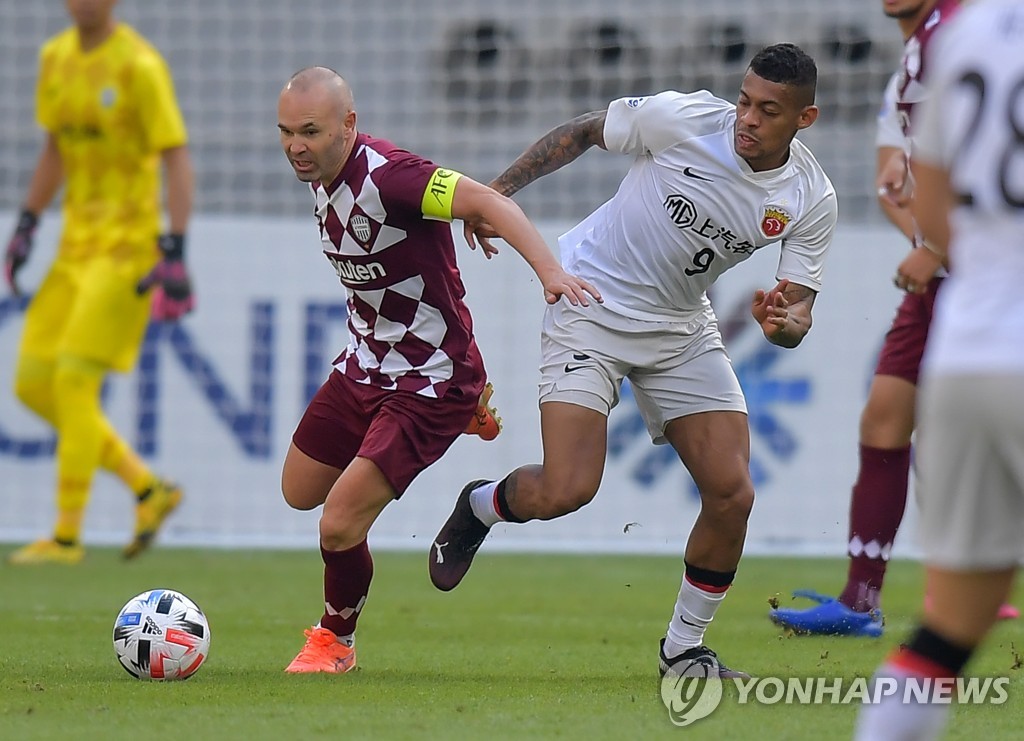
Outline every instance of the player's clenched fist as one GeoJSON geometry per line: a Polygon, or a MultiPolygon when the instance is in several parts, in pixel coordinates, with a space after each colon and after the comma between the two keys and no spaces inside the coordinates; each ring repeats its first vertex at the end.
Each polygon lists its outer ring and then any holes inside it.
{"type": "Polygon", "coordinates": [[[137,285],[137,290],[141,295],[152,288],[154,292],[151,315],[155,321],[175,321],[193,309],[194,305],[190,279],[184,263],[184,235],[176,234],[166,234],[159,237],[158,246],[162,256],[160,261],[137,285]]]}
{"type": "Polygon", "coordinates": [[[38,222],[38,217],[33,213],[27,210],[23,210],[20,215],[14,232],[7,246],[5,254],[5,277],[11,292],[15,295],[21,295],[16,280],[17,273],[26,262],[32,249],[34,233],[38,222]]]}

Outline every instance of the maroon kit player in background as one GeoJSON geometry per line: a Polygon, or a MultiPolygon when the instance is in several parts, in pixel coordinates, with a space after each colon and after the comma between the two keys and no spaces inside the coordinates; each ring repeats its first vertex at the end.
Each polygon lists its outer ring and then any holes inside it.
{"type": "MultiPolygon", "coordinates": [[[[883,344],[860,425],[860,468],[851,495],[848,579],[837,600],[805,590],[794,593],[820,602],[809,609],[777,608],[769,613],[774,622],[802,633],[879,637],[883,630],[880,594],[891,550],[906,507],[911,456],[911,440],[915,427],[918,375],[938,290],[945,274],[942,258],[915,236],[915,246],[900,265],[896,285],[907,290],[883,344]]],[[[905,142],[903,150],[895,153],[887,165],[880,166],[878,181],[880,199],[898,213],[908,209],[913,187],[909,174],[908,154],[912,137],[911,118],[915,105],[923,100],[926,73],[925,50],[938,29],[958,13],[959,0],[882,0],[885,14],[897,20],[906,45],[897,84],[897,111],[905,142]]],[[[1006,604],[1001,611],[1001,617],[1016,617],[1018,611],[1006,604]]]]}
{"type": "Polygon", "coordinates": [[[387,504],[400,497],[418,473],[440,458],[473,419],[485,384],[485,371],[466,304],[449,223],[452,219],[488,222],[530,264],[542,284],[546,301],[554,303],[564,296],[571,304],[589,305],[585,292],[601,300],[593,286],[566,273],[517,204],[488,187],[358,131],[351,88],[339,74],[321,66],[296,72],[280,94],[278,110],[282,147],[300,181],[311,183],[323,249],[347,292],[349,342],[299,423],[284,464],[281,487],[288,505],[305,511],[323,505],[319,526],[324,572],[325,609],[319,624],[306,632],[307,643],[285,671],[347,673],[355,666],[354,631],[369,590],[373,568],[366,538],[372,524],[387,504]]]}

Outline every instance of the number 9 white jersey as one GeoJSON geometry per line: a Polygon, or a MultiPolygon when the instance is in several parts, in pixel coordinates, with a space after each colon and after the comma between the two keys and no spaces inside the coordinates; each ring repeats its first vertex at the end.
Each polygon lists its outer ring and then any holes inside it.
{"type": "Polygon", "coordinates": [[[648,97],[622,98],[609,104],[603,136],[608,150],[635,157],[615,196],[558,240],[565,269],[590,281],[601,290],[608,308],[627,317],[655,321],[690,321],[706,311],[709,304],[705,292],[718,276],[762,247],[782,240],[777,276],[819,291],[824,257],[837,221],[837,202],[833,186],[809,150],[800,141],[793,140],[788,161],[778,169],[756,173],[734,151],[735,106],[704,91],[686,94],[671,91],[648,97]]]}

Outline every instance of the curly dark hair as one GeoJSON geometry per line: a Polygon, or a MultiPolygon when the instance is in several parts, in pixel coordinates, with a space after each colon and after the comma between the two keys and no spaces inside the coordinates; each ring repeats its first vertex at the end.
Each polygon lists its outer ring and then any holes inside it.
{"type": "Polygon", "coordinates": [[[758,76],[771,82],[789,85],[803,90],[806,105],[812,105],[814,101],[817,76],[817,68],[813,59],[795,44],[789,43],[779,43],[765,47],[754,56],[749,65],[749,69],[758,76]]]}

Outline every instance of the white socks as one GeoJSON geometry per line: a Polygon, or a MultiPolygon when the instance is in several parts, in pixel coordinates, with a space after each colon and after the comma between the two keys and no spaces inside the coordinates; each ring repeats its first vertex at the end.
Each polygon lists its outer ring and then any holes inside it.
{"type": "Polygon", "coordinates": [[[499,522],[504,521],[495,508],[495,495],[498,482],[489,482],[478,487],[470,493],[469,500],[473,513],[485,526],[490,527],[499,522]]]}
{"type": "Polygon", "coordinates": [[[699,588],[684,576],[672,618],[669,623],[664,648],[664,652],[667,658],[672,658],[691,648],[702,645],[704,634],[727,591],[709,592],[699,588]]]}
{"type": "Polygon", "coordinates": [[[919,702],[904,702],[906,682],[913,675],[903,669],[887,664],[879,668],[872,679],[872,687],[879,678],[892,678],[898,682],[898,690],[881,698],[879,703],[863,705],[858,715],[853,741],[933,741],[939,738],[948,718],[950,704],[919,702]]]}

